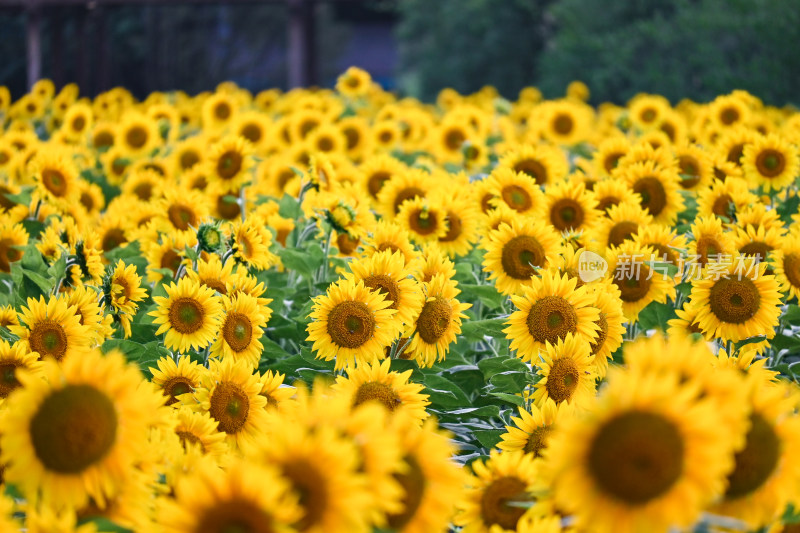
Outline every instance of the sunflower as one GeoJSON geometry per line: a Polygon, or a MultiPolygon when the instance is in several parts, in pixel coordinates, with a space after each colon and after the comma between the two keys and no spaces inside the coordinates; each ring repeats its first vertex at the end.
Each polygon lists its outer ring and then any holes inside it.
{"type": "Polygon", "coordinates": [[[698,145],[690,144],[682,144],[675,147],[674,154],[678,161],[679,170],[681,178],[680,184],[681,188],[688,190],[693,190],[704,187],[710,183],[713,177],[713,168],[711,155],[698,145]]]}
{"type": "Polygon", "coordinates": [[[154,297],[157,309],[147,314],[154,317],[153,322],[160,326],[155,335],[166,333],[164,343],[167,348],[184,354],[190,349],[202,349],[214,340],[219,328],[220,317],[222,313],[222,306],[214,290],[184,276],[177,283],[171,282],[165,289],[167,297],[154,297]]]}
{"type": "Polygon", "coordinates": [[[191,361],[188,356],[181,356],[176,359],[169,357],[162,357],[156,361],[157,368],[149,368],[152,377],[152,383],[156,385],[167,399],[165,405],[172,405],[179,401],[179,396],[190,393],[199,386],[201,377],[207,372],[206,368],[196,362],[191,361]]]}
{"type": "Polygon", "coordinates": [[[713,512],[743,520],[752,528],[756,529],[765,525],[783,512],[788,502],[795,500],[797,484],[800,480],[800,464],[793,460],[793,452],[800,444],[800,420],[795,411],[797,390],[784,384],[766,384],[756,382],[749,390],[748,398],[751,410],[744,446],[736,450],[734,458],[735,464],[727,479],[727,486],[722,501],[712,508],[713,512]]]}
{"type": "Polygon", "coordinates": [[[703,333],[696,321],[697,315],[699,309],[691,306],[686,306],[682,309],[674,309],[677,317],[667,321],[668,326],[666,332],[669,337],[685,336],[696,339],[703,339],[708,342],[713,342],[714,338],[712,334],[703,333]]]}
{"type": "Polygon", "coordinates": [[[596,202],[594,207],[604,213],[608,216],[608,212],[611,207],[622,203],[629,204],[639,204],[639,198],[624,182],[614,179],[604,179],[595,183],[592,190],[596,202]]]}
{"type": "Polygon", "coordinates": [[[389,309],[393,309],[397,312],[393,319],[409,325],[419,313],[422,307],[424,298],[419,285],[411,276],[411,268],[405,264],[405,260],[401,252],[392,252],[388,250],[350,262],[349,267],[351,273],[345,277],[354,283],[361,281],[368,288],[381,294],[386,301],[390,303],[389,309]]]}
{"type": "Polygon", "coordinates": [[[714,366],[718,368],[735,370],[739,373],[752,377],[755,381],[759,381],[765,383],[773,383],[778,381],[779,372],[766,369],[767,358],[757,358],[758,354],[756,350],[746,350],[746,345],[734,356],[732,352],[729,356],[725,349],[719,350],[714,366]]]}
{"type": "Polygon", "coordinates": [[[182,403],[187,404],[194,409],[209,413],[218,424],[218,430],[227,434],[226,440],[231,450],[240,450],[244,447],[252,446],[262,437],[267,421],[265,408],[267,399],[259,394],[262,386],[258,374],[254,374],[251,365],[245,360],[235,361],[231,358],[219,360],[209,359],[209,370],[200,375],[200,384],[195,388],[192,399],[188,395],[181,398],[182,403]]]}
{"type": "Polygon", "coordinates": [[[8,397],[10,393],[19,388],[21,384],[18,378],[19,371],[24,371],[36,375],[41,374],[42,364],[39,360],[37,353],[29,351],[23,342],[18,342],[10,344],[4,340],[0,340],[0,399],[4,399],[8,397]]]}
{"type": "Polygon", "coordinates": [[[214,290],[221,295],[227,295],[227,290],[226,285],[232,276],[235,263],[232,261],[223,264],[219,256],[215,254],[210,254],[207,259],[199,259],[195,269],[187,269],[187,275],[201,284],[214,290]]]}
{"type": "Polygon", "coordinates": [[[560,145],[569,146],[575,145],[586,140],[592,129],[594,118],[594,110],[582,102],[566,100],[550,100],[534,108],[530,121],[533,127],[539,129],[543,138],[560,145]]]}
{"type": "Polygon", "coordinates": [[[448,279],[453,279],[456,273],[454,264],[438,244],[434,243],[430,243],[421,247],[418,259],[414,265],[414,277],[420,282],[427,283],[437,274],[441,274],[448,279]]]}
{"type": "Polygon", "coordinates": [[[420,366],[430,367],[438,360],[443,360],[448,352],[450,346],[461,332],[462,319],[467,318],[463,312],[473,305],[459,302],[455,297],[461,292],[456,287],[456,282],[449,279],[441,274],[437,274],[428,282],[423,284],[423,289],[426,299],[418,316],[415,323],[406,327],[405,336],[411,339],[406,348],[408,354],[416,360],[420,366]]]}
{"type": "Polygon", "coordinates": [[[174,175],[182,175],[194,169],[203,167],[206,157],[206,153],[208,140],[203,136],[195,136],[176,143],[170,156],[172,163],[174,175]]]}
{"type": "Polygon", "coordinates": [[[555,403],[551,398],[541,404],[541,407],[532,404],[528,409],[519,406],[519,417],[511,417],[514,426],[505,426],[506,432],[501,435],[501,442],[496,446],[500,449],[508,452],[515,451],[521,451],[535,458],[540,458],[547,445],[550,436],[565,417],[574,416],[574,407],[568,402],[555,403]]]}
{"type": "Polygon", "coordinates": [[[5,216],[0,216],[0,271],[10,274],[11,268],[11,264],[21,260],[24,254],[23,248],[28,244],[29,235],[21,223],[13,223],[9,217],[5,216]]]}
{"type": "Polygon", "coordinates": [[[105,314],[105,307],[103,303],[98,300],[98,291],[93,287],[82,286],[74,288],[66,294],[65,298],[68,306],[75,307],[75,313],[78,318],[81,325],[85,327],[89,334],[91,341],[91,347],[98,346],[113,335],[113,330],[110,325],[112,321],[112,316],[105,314]]]}
{"type": "Polygon", "coordinates": [[[246,183],[254,162],[252,156],[253,148],[249,141],[241,137],[228,136],[212,145],[206,161],[206,167],[207,178],[221,187],[223,192],[234,193],[238,191],[240,187],[246,183]]]}
{"type": "Polygon", "coordinates": [[[730,128],[739,125],[744,125],[748,124],[751,114],[750,109],[745,100],[735,95],[731,94],[729,95],[720,95],[714,101],[709,104],[709,115],[712,123],[721,128],[730,128]]]}
{"type": "Polygon", "coordinates": [[[347,97],[354,98],[365,96],[367,93],[372,80],[368,72],[356,67],[349,67],[346,71],[337,78],[336,89],[343,95],[347,97]]]}
{"type": "Polygon", "coordinates": [[[535,217],[541,215],[544,211],[544,195],[534,179],[522,172],[517,172],[505,167],[497,167],[490,176],[487,193],[496,198],[495,202],[501,201],[521,215],[535,217]]]}
{"type": "Polygon", "coordinates": [[[161,144],[161,139],[156,121],[144,115],[138,114],[134,112],[128,112],[122,119],[117,128],[117,134],[115,146],[122,150],[122,153],[129,158],[135,158],[148,155],[161,144]]]}
{"type": "Polygon", "coordinates": [[[654,162],[649,162],[632,164],[625,167],[618,175],[627,182],[633,191],[639,195],[641,207],[647,211],[653,218],[655,222],[672,224],[684,207],[684,201],[679,191],[680,178],[677,172],[662,168],[658,168],[654,162]]]}
{"type": "Polygon", "coordinates": [[[776,279],[780,284],[781,290],[789,299],[794,298],[800,300],[800,235],[795,234],[791,234],[783,239],[778,249],[772,251],[769,255],[770,262],[776,279]]]}
{"type": "Polygon", "coordinates": [[[639,128],[645,130],[656,127],[670,108],[670,105],[667,99],[660,95],[642,94],[637,94],[628,104],[629,114],[631,121],[639,128]]]}
{"type": "Polygon", "coordinates": [[[716,142],[715,148],[719,156],[728,162],[741,167],[744,148],[747,145],[756,141],[759,135],[756,131],[741,125],[737,125],[726,130],[716,142]]]}
{"type": "Polygon", "coordinates": [[[699,190],[697,196],[698,216],[708,217],[715,216],[720,218],[727,223],[737,217],[739,213],[748,206],[757,202],[758,198],[748,190],[746,182],[741,179],[728,179],[724,181],[716,181],[709,187],[699,190]]]}
{"type": "Polygon", "coordinates": [[[262,354],[263,346],[259,340],[263,335],[269,317],[262,309],[266,309],[270,314],[269,308],[260,308],[256,298],[247,294],[241,293],[232,298],[222,296],[224,313],[221,320],[220,332],[211,347],[210,353],[212,357],[231,358],[235,361],[245,360],[253,368],[257,367],[262,354]]]}
{"type": "Polygon", "coordinates": [[[423,533],[445,530],[455,510],[454,503],[460,500],[465,480],[465,474],[449,460],[455,452],[454,446],[448,434],[438,430],[435,421],[429,418],[421,428],[414,420],[407,417],[397,416],[392,419],[392,431],[399,437],[403,464],[401,471],[394,476],[403,489],[402,512],[388,514],[388,527],[399,533],[423,533]]]}
{"type": "Polygon", "coordinates": [[[97,351],[88,351],[81,357],[67,358],[60,363],[50,360],[44,362],[43,371],[47,379],[27,374],[19,375],[23,386],[8,398],[9,409],[4,419],[0,445],[3,463],[8,464],[3,474],[6,481],[14,484],[31,500],[39,500],[55,508],[84,506],[91,497],[100,508],[105,507],[105,501],[126,482],[130,471],[144,444],[148,427],[158,414],[150,411],[150,400],[142,402],[142,395],[150,393],[139,386],[142,378],[137,366],[127,364],[122,353],[112,352],[104,356],[97,351]]]}
{"type": "Polygon", "coordinates": [[[591,353],[594,357],[594,365],[596,374],[601,378],[605,376],[608,366],[613,354],[622,344],[626,329],[623,324],[627,321],[623,313],[623,302],[620,297],[603,288],[599,288],[593,293],[594,300],[592,305],[599,310],[599,317],[596,323],[599,328],[597,332],[597,339],[591,342],[591,353]]]}
{"type": "MultiPolygon", "coordinates": [[[[690,262],[700,267],[712,262],[718,262],[721,258],[731,257],[735,250],[734,244],[730,234],[724,231],[721,220],[715,217],[698,217],[690,228],[693,238],[689,243],[688,250],[690,262]]],[[[695,276],[699,273],[694,271],[691,275],[695,276]]]]}
{"type": "Polygon", "coordinates": [[[402,137],[402,133],[400,125],[397,121],[391,120],[379,120],[373,124],[371,141],[377,150],[390,151],[396,149],[402,137]]]}
{"type": "Polygon", "coordinates": [[[295,394],[295,388],[283,384],[286,375],[268,370],[260,377],[261,389],[260,395],[266,398],[267,401],[266,408],[281,406],[283,402],[289,401],[295,394]]]}
{"type": "Polygon", "coordinates": [[[617,135],[605,138],[598,144],[597,149],[592,156],[592,162],[596,172],[601,176],[610,176],[616,167],[620,159],[626,154],[630,147],[630,143],[625,136],[617,135]]]}
{"type": "Polygon", "coordinates": [[[652,224],[653,220],[652,216],[637,203],[620,203],[609,208],[606,213],[606,218],[600,220],[592,230],[591,235],[602,247],[607,248],[619,247],[627,241],[632,241],[634,237],[642,227],[652,224]]]}
{"type": "Polygon", "coordinates": [[[345,148],[345,152],[352,161],[361,161],[363,157],[371,152],[370,131],[368,122],[362,117],[351,116],[339,120],[336,124],[346,141],[345,148]]]}
{"type": "Polygon", "coordinates": [[[158,513],[158,522],[165,533],[191,533],[195,532],[222,533],[236,530],[273,532],[288,531],[288,526],[300,516],[298,497],[290,492],[290,485],[279,474],[274,467],[237,459],[223,471],[211,462],[202,461],[197,464],[195,471],[179,479],[176,484],[174,498],[162,498],[158,513]]]}
{"type": "Polygon", "coordinates": [[[52,358],[59,362],[70,359],[74,354],[80,358],[87,349],[91,339],[91,333],[88,328],[82,325],[76,307],[68,307],[67,303],[62,298],[52,297],[47,301],[41,295],[38,301],[29,297],[27,301],[27,307],[23,307],[19,315],[19,320],[25,325],[9,326],[9,330],[18,337],[26,350],[36,353],[39,359],[52,358]]]}
{"type": "Polygon", "coordinates": [[[518,309],[511,314],[506,322],[509,326],[503,330],[511,341],[510,350],[516,350],[517,356],[527,362],[536,360],[539,352],[545,348],[546,343],[554,344],[571,333],[587,342],[595,342],[598,337],[600,310],[592,306],[593,296],[585,286],[576,289],[576,280],[566,275],[545,271],[540,278],[534,278],[531,286],[524,287],[521,295],[512,295],[511,300],[518,309]]]}
{"type": "Polygon", "coordinates": [[[633,322],[637,320],[639,313],[652,302],[666,303],[667,299],[674,299],[676,294],[675,279],[669,275],[666,270],[659,267],[655,264],[660,258],[654,248],[633,242],[625,242],[619,247],[614,249],[607,258],[609,271],[613,273],[612,280],[619,290],[624,317],[629,321],[633,322]]]}
{"type": "Polygon", "coordinates": [[[316,352],[316,357],[329,361],[336,358],[336,370],[352,366],[357,362],[372,362],[383,357],[384,348],[397,338],[400,332],[401,323],[393,317],[397,311],[391,308],[391,304],[381,294],[371,290],[361,281],[341,280],[329,286],[326,294],[315,298],[310,323],[307,328],[309,335],[307,340],[313,341],[312,350],[316,352]]]}
{"type": "Polygon", "coordinates": [[[446,235],[448,230],[445,219],[446,215],[443,209],[444,204],[441,198],[423,198],[417,197],[405,201],[394,219],[401,227],[407,231],[413,241],[419,243],[434,242],[446,235]]]}
{"type": "Polygon", "coordinates": [[[500,160],[497,168],[507,168],[525,174],[533,179],[539,185],[546,185],[560,181],[566,177],[569,169],[567,160],[563,152],[558,148],[544,144],[534,145],[524,145],[508,152],[500,160]]]}
{"type": "Polygon", "coordinates": [[[733,244],[741,255],[753,257],[760,262],[765,262],[770,252],[780,247],[783,241],[785,230],[781,225],[775,225],[771,226],[764,224],[756,228],[752,225],[738,224],[733,227],[733,244]]]}
{"type": "Polygon", "coordinates": [[[743,149],[743,155],[741,161],[745,178],[752,188],[760,186],[766,191],[783,189],[794,181],[800,170],[800,154],[797,147],[784,138],[777,134],[770,134],[766,136],[760,136],[751,143],[746,144],[743,149]]]}
{"type": "Polygon", "coordinates": [[[596,377],[594,363],[594,358],[585,339],[568,332],[564,337],[558,339],[555,343],[545,342],[544,349],[540,349],[537,356],[532,361],[541,377],[535,384],[531,398],[535,404],[541,408],[549,399],[558,404],[566,402],[579,408],[586,407],[594,397],[596,377]]]}
{"type": "Polygon", "coordinates": [[[0,327],[8,329],[11,326],[18,326],[19,324],[18,316],[16,311],[12,305],[7,305],[3,306],[0,306],[0,327]]]}
{"type": "Polygon", "coordinates": [[[201,116],[204,129],[213,132],[219,132],[232,123],[237,114],[239,107],[237,100],[231,94],[224,92],[216,92],[206,98],[202,105],[201,116]]]}
{"type": "Polygon", "coordinates": [[[130,315],[134,315],[138,308],[138,303],[142,301],[146,297],[147,293],[146,289],[142,287],[142,278],[138,275],[135,264],[126,265],[122,260],[118,260],[112,273],[107,278],[104,284],[105,303],[111,306],[117,313],[122,312],[130,315]]]}
{"type": "Polygon", "coordinates": [[[37,155],[31,163],[33,178],[37,185],[37,191],[43,200],[52,202],[57,206],[66,206],[72,203],[79,201],[80,191],[78,184],[79,180],[79,170],[66,154],[58,151],[44,151],[37,155]]]}
{"type": "MultiPolygon", "coordinates": [[[[478,239],[480,218],[476,210],[469,199],[462,196],[457,196],[441,202],[445,213],[444,220],[447,230],[445,234],[438,239],[438,246],[451,257],[466,256],[472,249],[474,244],[478,239]]],[[[434,201],[439,197],[435,195],[434,201]]]]}
{"type": "Polygon", "coordinates": [[[272,233],[268,230],[263,221],[251,216],[243,221],[236,221],[229,229],[229,237],[232,243],[233,257],[240,263],[254,267],[260,270],[265,270],[277,262],[277,257],[269,251],[272,244],[272,233]]]}
{"type": "Polygon", "coordinates": [[[533,456],[520,451],[509,451],[499,452],[492,450],[489,457],[485,462],[479,459],[470,464],[473,474],[467,483],[468,491],[463,500],[458,504],[459,512],[454,521],[456,525],[463,526],[463,533],[487,533],[501,531],[517,531],[518,523],[526,511],[525,505],[536,501],[532,493],[541,488],[540,476],[533,456]]]}
{"type": "Polygon", "coordinates": [[[262,312],[267,313],[267,320],[271,315],[271,311],[265,308],[274,300],[265,297],[266,289],[264,283],[259,281],[256,277],[251,275],[244,269],[239,269],[225,282],[226,293],[229,298],[233,298],[242,293],[255,297],[257,300],[258,306],[262,308],[262,312]]]}
{"type": "Polygon", "coordinates": [[[191,261],[185,256],[185,250],[186,246],[195,246],[191,241],[187,242],[176,236],[171,236],[161,235],[161,242],[151,240],[146,246],[144,252],[148,264],[147,269],[148,281],[156,283],[165,279],[165,269],[168,276],[174,279],[182,265],[187,266],[191,265],[191,261]]]}
{"type": "Polygon", "coordinates": [[[175,412],[176,423],[174,427],[174,431],[186,451],[195,447],[204,455],[213,459],[217,462],[223,460],[229,451],[225,441],[227,435],[217,430],[217,422],[207,412],[195,411],[183,404],[175,412]]]}
{"type": "Polygon", "coordinates": [[[731,466],[731,431],[718,424],[716,400],[698,400],[680,387],[675,376],[638,375],[610,370],[608,385],[601,394],[596,406],[581,416],[566,419],[553,434],[544,453],[548,465],[546,477],[552,480],[556,506],[576,515],[576,527],[601,533],[616,531],[667,531],[671,526],[684,527],[693,523],[707,504],[724,489],[724,476],[731,466]]]}
{"type": "Polygon", "coordinates": [[[407,265],[416,259],[417,255],[413,245],[410,240],[409,232],[396,223],[382,220],[376,223],[369,236],[365,239],[364,256],[370,256],[382,251],[401,252],[407,265]]]}
{"type": "MultiPolygon", "coordinates": [[[[177,186],[166,187],[163,193],[163,198],[156,202],[154,207],[162,214],[155,219],[165,232],[180,234],[186,233],[194,234],[199,226],[201,221],[208,217],[210,211],[207,198],[202,192],[191,189],[187,190],[177,186]]],[[[189,234],[184,236],[188,238],[189,234]]]]}
{"type": "Polygon", "coordinates": [[[705,266],[701,279],[693,280],[689,305],[697,309],[696,321],[703,332],[712,334],[724,341],[739,341],[753,336],[764,335],[771,337],[774,333],[773,329],[778,323],[781,314],[780,285],[773,275],[765,275],[766,263],[759,263],[752,258],[736,255],[730,263],[719,262],[711,272],[711,264],[705,266]]]}
{"type": "Polygon", "coordinates": [[[600,217],[600,212],[595,208],[596,202],[593,192],[587,191],[583,183],[564,181],[548,187],[546,194],[545,209],[550,223],[558,232],[585,230],[594,226],[600,217]]]}
{"type": "Polygon", "coordinates": [[[426,407],[429,403],[427,394],[421,394],[424,386],[410,381],[411,371],[399,373],[390,370],[390,362],[387,358],[384,362],[364,363],[354,368],[347,369],[347,376],[338,376],[332,389],[345,396],[354,408],[366,403],[374,402],[382,406],[391,413],[401,412],[416,420],[420,423],[430,416],[426,411],[426,407]]]}
{"type": "MultiPolygon", "coordinates": [[[[741,209],[736,215],[736,220],[735,224],[742,228],[746,228],[751,225],[753,230],[757,232],[763,231],[768,232],[772,232],[776,231],[782,235],[785,233],[784,223],[781,219],[778,210],[759,202],[758,198],[741,209]]],[[[800,215],[796,213],[791,220],[796,221],[800,215]]],[[[791,224],[789,229],[791,232],[791,224]]]]}
{"type": "Polygon", "coordinates": [[[398,174],[394,175],[392,179],[384,184],[379,193],[376,209],[383,216],[391,220],[398,214],[403,203],[418,197],[425,197],[430,190],[432,179],[430,174],[422,169],[414,168],[398,174]]]}
{"type": "Polygon", "coordinates": [[[90,106],[84,103],[76,103],[69,107],[64,116],[61,130],[65,132],[68,138],[78,140],[85,136],[92,128],[94,119],[92,110],[90,106]]]}
{"type": "Polygon", "coordinates": [[[490,232],[483,245],[486,250],[483,263],[483,270],[490,273],[488,279],[493,280],[498,291],[505,295],[516,294],[533,283],[533,278],[539,270],[548,267],[549,259],[557,254],[559,241],[557,233],[543,222],[538,220],[518,218],[514,220],[511,225],[502,224],[498,229],[490,232]]]}
{"type": "Polygon", "coordinates": [[[164,180],[154,169],[140,169],[135,172],[132,172],[124,181],[122,188],[123,193],[132,195],[144,202],[149,202],[158,198],[161,194],[161,190],[164,180]]]}

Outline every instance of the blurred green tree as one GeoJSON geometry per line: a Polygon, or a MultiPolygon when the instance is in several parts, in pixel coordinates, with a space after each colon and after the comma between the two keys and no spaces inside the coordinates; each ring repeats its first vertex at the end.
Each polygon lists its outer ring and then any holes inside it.
{"type": "Polygon", "coordinates": [[[638,92],[658,92],[674,102],[684,97],[705,101],[734,89],[745,89],[773,104],[779,105],[797,100],[797,88],[800,83],[800,57],[795,49],[800,39],[800,5],[794,0],[635,0],[628,2],[598,2],[594,0],[559,0],[548,12],[555,24],[555,33],[542,56],[539,85],[548,96],[562,95],[565,85],[576,78],[586,82],[592,90],[592,102],[610,101],[624,102],[638,92]]]}
{"type": "Polygon", "coordinates": [[[400,87],[409,93],[431,99],[442,87],[452,87],[462,92],[476,91],[486,84],[492,84],[505,96],[516,96],[516,91],[537,79],[539,55],[545,44],[547,29],[544,15],[546,7],[552,0],[425,0],[399,0],[398,7],[401,18],[398,29],[400,44],[400,87]]]}

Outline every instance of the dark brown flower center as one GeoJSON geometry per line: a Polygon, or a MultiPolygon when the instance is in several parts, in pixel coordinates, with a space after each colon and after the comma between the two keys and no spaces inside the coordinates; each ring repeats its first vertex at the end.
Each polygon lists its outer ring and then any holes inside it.
{"type": "Polygon", "coordinates": [[[549,177],[547,168],[539,161],[535,159],[523,159],[515,163],[513,167],[514,171],[523,173],[534,179],[539,186],[547,183],[549,177]]]}
{"type": "Polygon", "coordinates": [[[549,295],[541,298],[532,305],[526,320],[528,331],[537,342],[542,343],[549,342],[554,345],[558,340],[564,339],[568,333],[573,333],[577,332],[578,317],[574,308],[570,302],[563,297],[549,295]]]}
{"type": "Polygon", "coordinates": [[[570,198],[565,198],[559,200],[554,203],[550,210],[550,220],[552,225],[560,231],[564,231],[578,228],[583,224],[584,218],[584,210],[580,203],[570,198]]]}
{"type": "Polygon", "coordinates": [[[51,392],[38,408],[30,423],[30,438],[36,455],[46,469],[62,474],[77,474],[102,460],[112,448],[117,438],[118,419],[115,406],[107,395],[90,385],[67,385],[63,389],[51,392]]]}
{"type": "Polygon", "coordinates": [[[198,518],[197,527],[193,533],[276,533],[272,525],[273,521],[268,511],[260,507],[254,502],[234,496],[229,499],[221,501],[217,501],[211,506],[202,510],[202,516],[198,518]]]}
{"type": "Polygon", "coordinates": [[[69,344],[67,336],[62,325],[51,319],[43,319],[35,324],[30,332],[29,341],[31,351],[38,352],[41,360],[46,356],[54,357],[58,362],[63,358],[66,353],[69,344]]]}
{"type": "Polygon", "coordinates": [[[443,337],[449,328],[452,318],[453,310],[451,305],[447,299],[438,297],[433,300],[425,303],[417,321],[417,331],[423,341],[429,344],[433,344],[443,337]]]}
{"type": "Polygon", "coordinates": [[[484,488],[481,497],[480,506],[482,521],[488,528],[498,524],[503,530],[516,531],[518,522],[526,510],[525,505],[508,505],[512,503],[526,504],[533,501],[532,497],[526,493],[526,484],[517,477],[505,476],[492,481],[489,485],[484,488]]]}
{"type": "Polygon", "coordinates": [[[580,372],[576,362],[572,359],[568,357],[564,357],[553,362],[545,386],[549,396],[557,403],[570,400],[580,381],[580,372]]]}
{"type": "Polygon", "coordinates": [[[782,152],[772,149],[767,149],[762,151],[757,155],[755,164],[759,174],[767,178],[773,178],[780,175],[784,170],[786,166],[786,159],[782,152]]]}
{"type": "Polygon", "coordinates": [[[241,154],[235,150],[226,150],[219,158],[217,164],[217,174],[224,180],[230,180],[237,176],[241,169],[242,168],[243,158],[241,154]]]}
{"type": "Polygon", "coordinates": [[[667,205],[667,201],[666,192],[662,183],[658,178],[652,177],[645,177],[637,180],[632,187],[633,191],[639,194],[641,199],[640,205],[652,215],[657,216],[662,212],[667,205]]]}
{"type": "Polygon", "coordinates": [[[532,205],[532,201],[531,197],[523,187],[516,185],[508,185],[502,189],[501,196],[507,205],[518,212],[526,212],[532,205]]]}
{"type": "Polygon", "coordinates": [[[588,461],[589,472],[600,489],[613,497],[629,505],[640,506],[666,493],[679,479],[683,471],[685,450],[682,436],[674,423],[660,415],[646,412],[633,411],[618,415],[604,423],[594,438],[589,448],[588,461]]]}
{"type": "Polygon", "coordinates": [[[758,413],[750,415],[751,426],[746,436],[745,447],[735,454],[735,468],[728,478],[728,487],[725,495],[726,499],[731,500],[746,496],[759,489],[770,477],[779,465],[781,453],[781,442],[772,424],[758,413]]]}
{"type": "Polygon", "coordinates": [[[503,247],[501,255],[501,263],[505,274],[510,277],[519,280],[528,280],[536,273],[537,269],[545,265],[547,258],[543,247],[535,237],[523,235],[519,235],[509,240],[503,247]]]}
{"type": "Polygon", "coordinates": [[[722,277],[714,283],[709,292],[709,307],[714,314],[721,322],[740,324],[745,322],[751,318],[758,312],[760,305],[760,294],[753,281],[745,277],[738,279],[727,277],[722,277]]]}
{"type": "Polygon", "coordinates": [[[251,344],[253,336],[253,330],[252,323],[248,316],[242,313],[232,311],[227,314],[222,330],[223,337],[227,343],[234,352],[240,352],[246,350],[251,344]]]}
{"type": "Polygon", "coordinates": [[[361,346],[372,338],[376,324],[372,313],[365,303],[356,301],[346,301],[340,303],[330,311],[327,322],[327,331],[334,343],[340,347],[355,349],[361,346]]]}
{"type": "Polygon", "coordinates": [[[373,382],[366,382],[359,387],[352,405],[357,406],[370,401],[380,403],[390,411],[396,410],[402,403],[399,397],[393,388],[383,383],[373,382]]]}
{"type": "Polygon", "coordinates": [[[218,383],[211,396],[209,413],[218,423],[219,430],[229,434],[235,434],[242,430],[248,418],[250,403],[249,399],[246,393],[238,384],[226,381],[218,383]]]}
{"type": "Polygon", "coordinates": [[[202,305],[196,299],[189,297],[182,297],[176,299],[170,307],[168,313],[170,326],[181,334],[190,334],[199,330],[203,325],[203,320],[205,315],[205,311],[202,305]]]}

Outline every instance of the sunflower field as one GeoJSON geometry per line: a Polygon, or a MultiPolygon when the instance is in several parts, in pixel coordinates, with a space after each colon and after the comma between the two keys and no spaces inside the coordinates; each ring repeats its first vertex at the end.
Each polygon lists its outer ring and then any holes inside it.
{"type": "Polygon", "coordinates": [[[589,88],[574,81],[561,99],[547,100],[531,86],[509,102],[490,87],[466,96],[445,88],[431,104],[385,92],[363,71],[352,67],[339,77],[336,89],[248,92],[229,82],[203,94],[155,93],[140,102],[121,87],[91,99],[43,79],[17,101],[0,89],[0,532],[309,533],[501,533],[723,531],[791,532],[800,529],[800,253],[800,112],[766,106],[755,96],[739,90],[704,103],[639,94],[626,105],[588,106],[589,88]]]}

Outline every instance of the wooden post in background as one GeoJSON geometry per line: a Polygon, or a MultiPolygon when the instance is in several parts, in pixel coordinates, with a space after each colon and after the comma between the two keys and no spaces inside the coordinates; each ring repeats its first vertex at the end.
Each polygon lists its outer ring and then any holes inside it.
{"type": "Polygon", "coordinates": [[[315,26],[315,0],[288,0],[289,13],[288,52],[288,82],[290,88],[311,86],[317,82],[315,26]]]}
{"type": "Polygon", "coordinates": [[[42,58],[41,49],[41,19],[42,21],[41,9],[36,0],[30,0],[26,7],[26,43],[27,65],[27,85],[29,90],[37,80],[41,78],[41,62],[42,58]]]}

